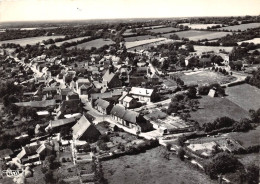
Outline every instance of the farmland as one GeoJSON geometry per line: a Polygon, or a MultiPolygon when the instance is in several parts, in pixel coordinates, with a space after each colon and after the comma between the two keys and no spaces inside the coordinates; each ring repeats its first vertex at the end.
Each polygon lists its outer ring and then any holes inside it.
{"type": "Polygon", "coordinates": [[[194,72],[183,74],[181,74],[180,77],[184,82],[186,85],[197,84],[209,84],[218,82],[219,83],[223,84],[228,83],[234,80],[235,80],[235,78],[231,76],[225,76],[221,74],[211,71],[196,71],[198,72],[194,72]]]}
{"type": "Polygon", "coordinates": [[[207,39],[210,40],[220,38],[226,36],[226,35],[231,33],[227,32],[222,32],[206,31],[189,30],[188,31],[184,31],[173,33],[164,34],[161,36],[169,38],[171,36],[169,35],[175,34],[179,36],[181,38],[189,38],[187,39],[195,41],[207,39]]]}
{"type": "Polygon", "coordinates": [[[244,31],[248,29],[260,27],[260,23],[250,23],[248,24],[243,24],[239,25],[231,26],[220,28],[217,29],[220,30],[226,30],[233,31],[237,31],[239,30],[244,31]]]}
{"type": "Polygon", "coordinates": [[[12,40],[0,41],[0,45],[3,44],[8,43],[21,44],[19,45],[24,46],[28,44],[31,45],[33,45],[43,41],[44,40],[59,38],[63,38],[66,36],[42,36],[38,37],[32,37],[28,38],[16,39],[12,40]]]}
{"type": "Polygon", "coordinates": [[[207,29],[208,27],[212,28],[211,27],[219,25],[221,26],[221,24],[197,24],[183,23],[184,24],[179,24],[181,25],[190,27],[192,29],[207,29]]]}
{"type": "Polygon", "coordinates": [[[101,39],[98,39],[94,40],[80,44],[76,46],[69,47],[68,49],[78,48],[79,49],[91,49],[93,47],[99,48],[105,45],[110,45],[114,43],[112,40],[108,39],[107,40],[101,39]]]}
{"type": "Polygon", "coordinates": [[[250,146],[255,146],[260,144],[259,142],[260,138],[260,126],[258,126],[255,130],[251,130],[248,132],[243,133],[239,132],[234,132],[228,133],[228,137],[230,137],[238,141],[242,146],[246,148],[250,146]]]}
{"type": "Polygon", "coordinates": [[[177,183],[193,184],[202,183],[206,184],[215,183],[215,181],[210,180],[207,176],[194,169],[190,168],[190,166],[180,161],[177,157],[173,156],[168,160],[162,157],[165,151],[163,147],[158,147],[153,149],[137,155],[129,156],[125,156],[115,159],[108,161],[102,162],[104,172],[104,176],[108,181],[108,183],[118,184],[122,183],[127,184],[139,183],[142,181],[141,183],[164,183],[166,184],[177,183]]]}
{"type": "Polygon", "coordinates": [[[236,120],[238,121],[242,118],[248,118],[249,116],[248,112],[243,109],[228,99],[227,98],[223,98],[217,97],[213,98],[208,96],[203,96],[201,97],[203,98],[199,99],[200,105],[200,109],[195,112],[191,112],[190,114],[192,119],[196,120],[200,125],[202,125],[206,123],[212,122],[216,119],[220,117],[226,116],[236,120]]]}
{"type": "Polygon", "coordinates": [[[260,155],[257,153],[253,153],[251,154],[237,155],[238,158],[241,163],[247,166],[251,164],[258,165],[260,165],[260,155]]]}
{"type": "Polygon", "coordinates": [[[196,53],[200,54],[204,52],[208,52],[213,51],[216,53],[219,53],[220,50],[225,50],[227,52],[231,52],[233,48],[233,47],[216,46],[200,46],[194,45],[194,50],[195,48],[196,53]]]}
{"type": "Polygon", "coordinates": [[[141,36],[136,36],[124,38],[126,42],[130,42],[144,40],[157,38],[155,36],[147,35],[143,35],[141,36]]]}
{"type": "Polygon", "coordinates": [[[180,28],[166,27],[162,27],[164,28],[160,28],[148,30],[149,31],[156,33],[166,33],[174,31],[178,31],[179,29],[180,28]]]}
{"type": "Polygon", "coordinates": [[[142,45],[144,45],[157,42],[165,40],[167,38],[153,38],[155,39],[140,40],[138,41],[126,42],[125,45],[127,49],[130,48],[136,47],[142,45]]]}
{"type": "Polygon", "coordinates": [[[254,38],[254,39],[242,41],[243,42],[238,42],[239,45],[244,42],[258,44],[260,44],[260,38],[254,38]]]}
{"type": "Polygon", "coordinates": [[[229,95],[225,98],[227,98],[231,101],[247,111],[248,111],[251,109],[258,110],[256,109],[260,108],[260,90],[257,88],[248,84],[244,84],[242,85],[235,86],[231,87],[228,87],[226,90],[226,94],[229,95]]]}
{"type": "Polygon", "coordinates": [[[74,42],[88,38],[90,37],[88,36],[84,37],[80,37],[67,40],[60,42],[56,42],[55,45],[57,46],[61,46],[63,43],[68,42],[66,43],[74,42]]]}

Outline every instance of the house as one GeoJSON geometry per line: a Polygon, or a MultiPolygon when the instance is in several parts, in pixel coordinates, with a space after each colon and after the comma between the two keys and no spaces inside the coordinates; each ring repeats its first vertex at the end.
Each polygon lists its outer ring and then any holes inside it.
{"type": "Polygon", "coordinates": [[[79,99],[79,95],[75,92],[70,91],[67,95],[66,98],[66,100],[78,100],[79,99]]]}
{"type": "Polygon", "coordinates": [[[60,89],[60,93],[62,100],[66,100],[68,93],[70,93],[72,90],[69,88],[63,88],[65,89],[60,89]]]}
{"type": "Polygon", "coordinates": [[[92,85],[88,85],[84,84],[80,86],[78,90],[78,94],[81,95],[88,95],[88,91],[92,88],[92,85]]]}
{"type": "Polygon", "coordinates": [[[90,101],[92,106],[94,106],[95,101],[98,99],[103,99],[105,100],[117,102],[121,95],[122,95],[122,90],[120,89],[116,89],[118,90],[109,91],[111,92],[99,93],[94,93],[90,94],[89,101],[90,101]]]}
{"type": "Polygon", "coordinates": [[[152,83],[153,84],[158,84],[159,82],[159,77],[154,73],[150,75],[148,79],[148,81],[152,83]]]}
{"type": "Polygon", "coordinates": [[[123,92],[123,94],[119,99],[119,103],[123,105],[124,107],[130,109],[128,108],[133,108],[137,107],[138,103],[137,100],[130,95],[129,96],[128,92],[123,92]]]}
{"type": "Polygon", "coordinates": [[[79,78],[76,82],[76,90],[80,95],[81,93],[81,91],[80,90],[82,85],[84,85],[86,87],[91,85],[90,81],[88,80],[90,79],[83,78],[79,78]]]}
{"type": "Polygon", "coordinates": [[[139,113],[131,110],[125,110],[124,106],[118,104],[116,105],[115,105],[111,111],[112,118],[118,122],[118,123],[123,125],[138,132],[144,132],[152,130],[153,128],[152,124],[143,117],[144,116],[139,113]]]}
{"type": "Polygon", "coordinates": [[[110,112],[113,106],[111,102],[101,99],[97,99],[94,103],[94,108],[96,109],[103,114],[110,114],[110,112]]]}
{"type": "Polygon", "coordinates": [[[81,116],[82,115],[77,115],[79,116],[63,119],[55,120],[51,120],[50,119],[49,124],[45,129],[45,131],[48,132],[49,130],[53,130],[54,131],[58,130],[63,127],[68,126],[72,126],[74,122],[75,123],[81,116]]]}
{"type": "Polygon", "coordinates": [[[52,154],[53,152],[53,147],[46,143],[41,143],[43,144],[36,144],[23,146],[21,152],[15,157],[23,164],[30,163],[42,160],[44,160],[46,156],[48,156],[52,154]]]}
{"type": "Polygon", "coordinates": [[[56,110],[57,114],[57,117],[58,119],[63,117],[64,115],[68,114],[81,113],[82,111],[82,104],[80,99],[74,99],[76,100],[72,99],[74,100],[67,100],[62,102],[56,110]]]}
{"type": "Polygon", "coordinates": [[[76,140],[84,140],[90,142],[92,142],[98,140],[99,136],[101,135],[100,133],[93,124],[90,123],[84,115],[78,120],[78,122],[72,127],[73,135],[73,139],[76,140]]]}
{"type": "Polygon", "coordinates": [[[156,93],[155,95],[155,93],[154,89],[149,89],[137,87],[132,87],[130,92],[128,93],[132,95],[132,97],[140,99],[138,100],[141,101],[146,102],[150,102],[154,101],[156,93]]]}
{"type": "Polygon", "coordinates": [[[210,89],[209,94],[208,92],[208,96],[212,97],[213,98],[218,96],[216,90],[214,89],[210,89]]]}
{"type": "Polygon", "coordinates": [[[122,85],[122,83],[120,79],[119,78],[118,74],[114,73],[110,67],[103,76],[103,81],[107,83],[107,87],[110,88],[114,88],[123,86],[122,85]]]}

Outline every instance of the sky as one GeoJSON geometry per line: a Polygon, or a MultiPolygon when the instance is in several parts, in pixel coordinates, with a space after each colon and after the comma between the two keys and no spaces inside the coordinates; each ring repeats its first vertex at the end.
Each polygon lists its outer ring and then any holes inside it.
{"type": "Polygon", "coordinates": [[[148,18],[177,17],[208,16],[232,16],[255,15],[260,15],[260,0],[0,0],[0,22],[11,21],[61,20],[74,20],[97,19],[122,18],[148,18]]]}

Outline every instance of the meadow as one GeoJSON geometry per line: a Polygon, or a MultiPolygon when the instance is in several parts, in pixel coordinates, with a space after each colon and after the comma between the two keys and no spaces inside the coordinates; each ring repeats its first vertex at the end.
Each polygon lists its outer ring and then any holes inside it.
{"type": "Polygon", "coordinates": [[[231,87],[226,88],[226,94],[227,94],[226,98],[227,98],[247,111],[248,111],[251,109],[252,109],[256,110],[260,108],[260,89],[257,88],[248,84],[241,84],[243,85],[239,85],[231,87]]]}
{"type": "Polygon", "coordinates": [[[204,52],[209,52],[214,51],[215,53],[219,53],[220,50],[223,50],[221,51],[225,50],[227,52],[231,52],[233,48],[233,47],[216,46],[200,46],[194,45],[194,49],[197,54],[200,54],[204,52]]]}
{"type": "Polygon", "coordinates": [[[115,43],[113,41],[109,39],[105,40],[101,38],[102,39],[98,39],[87,42],[80,44],[79,44],[76,46],[69,47],[68,49],[78,48],[79,49],[91,49],[93,47],[99,48],[105,45],[110,45],[115,43]]]}
{"type": "Polygon", "coordinates": [[[187,85],[197,84],[200,85],[207,84],[218,83],[223,84],[228,83],[235,80],[235,77],[231,76],[226,76],[222,74],[220,74],[216,72],[210,71],[206,71],[206,70],[204,71],[199,71],[188,73],[183,74],[183,73],[179,76],[184,82],[187,85]]]}
{"type": "Polygon", "coordinates": [[[260,23],[250,23],[248,24],[243,24],[239,25],[231,26],[226,27],[218,28],[218,30],[226,30],[233,31],[237,31],[239,30],[244,31],[248,29],[260,27],[260,23]]]}
{"type": "Polygon", "coordinates": [[[243,147],[248,148],[249,146],[253,146],[260,145],[260,141],[259,143],[260,137],[260,127],[259,125],[256,129],[248,131],[249,132],[234,132],[228,133],[228,137],[230,137],[238,141],[243,147]]]}
{"type": "Polygon", "coordinates": [[[157,37],[155,36],[147,35],[144,35],[140,36],[135,36],[123,38],[125,39],[125,42],[130,42],[144,40],[153,39],[157,37]]]}
{"type": "Polygon", "coordinates": [[[179,28],[167,27],[162,27],[164,28],[160,28],[148,30],[149,31],[156,33],[166,33],[174,31],[179,31],[180,29],[179,28]]]}
{"type": "Polygon", "coordinates": [[[63,38],[66,36],[42,36],[38,37],[34,37],[26,38],[18,39],[10,40],[0,41],[0,45],[5,43],[9,43],[20,44],[22,46],[26,46],[27,44],[32,45],[42,42],[43,40],[54,39],[59,38],[63,38]]]}
{"type": "Polygon", "coordinates": [[[219,25],[222,26],[221,24],[196,24],[185,23],[181,24],[178,25],[180,25],[187,26],[191,28],[192,29],[207,29],[208,27],[212,28],[211,27],[219,25]]]}
{"type": "Polygon", "coordinates": [[[166,184],[179,183],[196,184],[200,183],[207,184],[215,184],[217,181],[210,180],[209,177],[195,169],[191,168],[189,164],[185,162],[180,161],[175,155],[170,157],[170,160],[165,159],[163,156],[165,152],[165,148],[161,147],[156,148],[152,149],[145,152],[137,155],[123,156],[119,158],[106,161],[102,162],[104,177],[107,179],[108,183],[119,184],[123,183],[125,184],[142,183],[157,184],[162,183],[166,184]]]}
{"type": "Polygon", "coordinates": [[[207,96],[201,96],[203,97],[199,99],[200,104],[200,108],[196,111],[194,112],[190,112],[191,118],[191,119],[195,120],[202,126],[203,124],[212,122],[217,118],[226,116],[238,121],[242,118],[249,118],[249,112],[245,110],[228,99],[227,98],[215,97],[214,98],[207,96]]]}
{"type": "Polygon", "coordinates": [[[67,42],[67,43],[74,42],[85,39],[85,38],[89,38],[89,36],[84,36],[86,37],[80,37],[67,40],[59,42],[56,42],[55,44],[56,46],[60,46],[64,43],[67,42]]]}
{"type": "Polygon", "coordinates": [[[244,42],[258,44],[260,44],[260,38],[254,38],[250,40],[245,40],[241,42],[238,42],[239,45],[243,43],[244,42]]]}
{"type": "Polygon", "coordinates": [[[231,33],[227,32],[222,32],[206,31],[189,30],[187,31],[182,31],[174,33],[170,33],[164,34],[161,36],[169,38],[171,36],[169,35],[175,34],[179,36],[181,38],[187,38],[194,41],[202,40],[206,39],[211,40],[223,37],[231,33]]]}
{"type": "Polygon", "coordinates": [[[149,44],[165,40],[167,38],[155,38],[153,39],[141,40],[137,41],[125,42],[125,45],[127,49],[137,47],[137,46],[149,44]]]}

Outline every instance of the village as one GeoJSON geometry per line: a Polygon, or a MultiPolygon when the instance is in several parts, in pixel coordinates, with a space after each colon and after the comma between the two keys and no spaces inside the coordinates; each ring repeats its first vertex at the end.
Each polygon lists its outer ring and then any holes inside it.
{"type": "MultiPolygon", "coordinates": [[[[242,157],[249,156],[253,160],[259,161],[259,124],[260,120],[259,59],[259,44],[253,44],[252,49],[245,43],[242,48],[233,47],[231,51],[216,48],[200,52],[198,48],[202,47],[188,40],[168,39],[131,46],[124,40],[88,52],[88,58],[80,59],[75,56],[64,56],[64,54],[45,54],[52,51],[51,45],[48,49],[43,41],[33,46],[17,47],[12,52],[8,45],[1,45],[1,110],[0,166],[3,172],[0,178],[0,183],[70,183],[108,183],[104,169],[103,162],[107,162],[129,155],[143,154],[147,150],[160,148],[162,153],[157,155],[167,161],[174,157],[178,158],[192,169],[198,170],[208,176],[209,182],[234,183],[245,182],[251,173],[255,171],[257,164],[249,167],[248,163],[241,163],[242,157]],[[32,54],[36,49],[47,52],[38,55],[32,54]],[[239,55],[242,49],[246,49],[245,56],[239,55]]],[[[250,34],[250,29],[241,33],[250,34]]],[[[66,51],[61,48],[62,52],[75,52],[72,50],[66,51]]]]}

